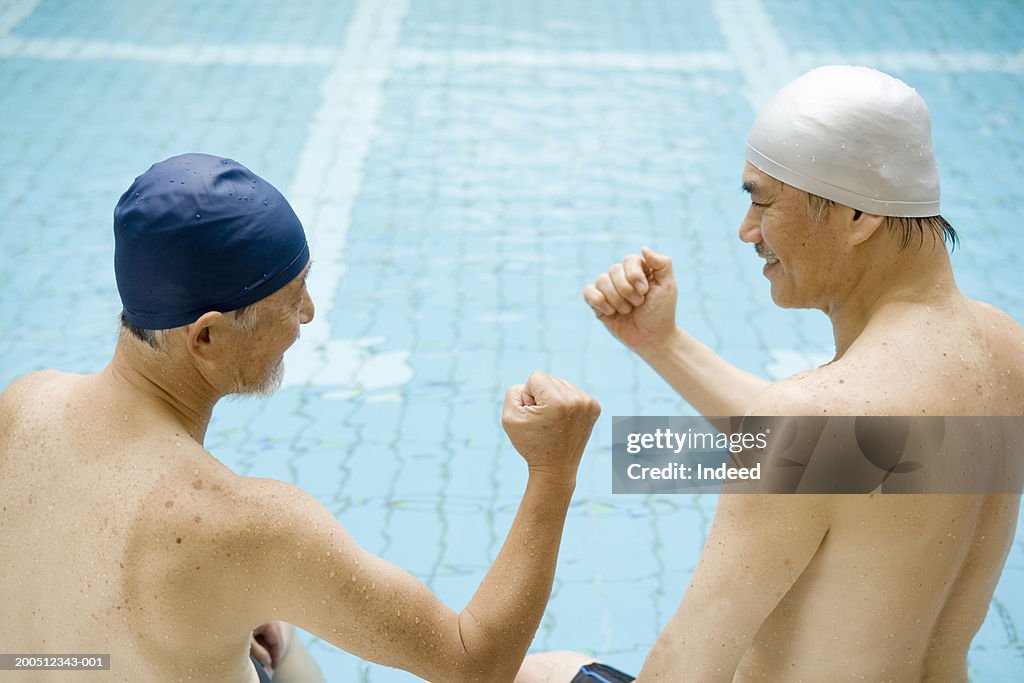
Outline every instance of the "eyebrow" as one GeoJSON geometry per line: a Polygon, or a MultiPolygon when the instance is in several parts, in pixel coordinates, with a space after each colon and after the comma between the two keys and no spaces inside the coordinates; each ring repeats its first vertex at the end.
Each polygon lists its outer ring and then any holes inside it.
{"type": "Polygon", "coordinates": [[[311,259],[306,268],[305,274],[303,280],[305,283],[308,279],[311,271],[312,270],[313,262],[311,259]]]}

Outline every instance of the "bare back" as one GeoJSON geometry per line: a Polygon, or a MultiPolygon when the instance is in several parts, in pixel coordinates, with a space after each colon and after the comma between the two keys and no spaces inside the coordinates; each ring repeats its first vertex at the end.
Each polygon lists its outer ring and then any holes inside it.
{"type": "MultiPolygon", "coordinates": [[[[5,626],[5,651],[24,653],[111,653],[112,671],[75,674],[86,680],[123,681],[215,680],[230,683],[248,683],[257,679],[247,655],[249,631],[259,624],[235,623],[216,614],[216,605],[200,604],[163,582],[168,573],[181,570],[173,553],[162,557],[149,549],[188,541],[150,523],[155,519],[189,520],[197,529],[213,506],[210,499],[244,480],[222,466],[184,433],[120,396],[99,391],[95,378],[49,372],[33,374],[12,384],[0,398],[0,558],[0,584],[6,588],[0,616],[5,626]]],[[[196,586],[217,579],[199,564],[191,569],[196,586]]],[[[11,675],[12,680],[41,681],[53,674],[39,671],[11,675]]]]}
{"type": "MultiPolygon", "coordinates": [[[[966,656],[971,641],[983,621],[1014,536],[1020,495],[868,495],[831,496],[827,501],[829,522],[826,534],[806,568],[760,628],[737,673],[736,680],[893,680],[966,681],[966,656]]],[[[843,358],[827,366],[786,380],[787,389],[818,399],[830,414],[867,415],[1024,415],[1024,331],[994,308],[965,300],[944,310],[899,311],[897,316],[870,326],[843,358]]]]}

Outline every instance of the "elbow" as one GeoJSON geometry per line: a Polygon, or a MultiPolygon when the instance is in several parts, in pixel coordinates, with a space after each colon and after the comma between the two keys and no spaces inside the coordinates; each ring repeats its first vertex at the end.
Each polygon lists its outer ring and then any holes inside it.
{"type": "Polygon", "coordinates": [[[450,681],[457,683],[513,683],[520,669],[525,652],[518,655],[509,652],[507,647],[502,647],[496,643],[488,647],[479,647],[472,650],[466,650],[454,670],[442,678],[446,682],[450,681]]]}
{"type": "Polygon", "coordinates": [[[453,666],[439,680],[455,683],[513,683],[520,669],[529,641],[520,646],[513,644],[514,638],[498,637],[486,631],[480,623],[464,612],[458,622],[461,651],[454,659],[453,666]],[[469,620],[464,620],[463,616],[469,616],[469,620]]]}
{"type": "Polygon", "coordinates": [[[519,670],[519,664],[512,668],[508,664],[494,661],[486,661],[479,657],[467,658],[452,671],[446,672],[438,678],[438,682],[451,683],[513,683],[519,670]]]}

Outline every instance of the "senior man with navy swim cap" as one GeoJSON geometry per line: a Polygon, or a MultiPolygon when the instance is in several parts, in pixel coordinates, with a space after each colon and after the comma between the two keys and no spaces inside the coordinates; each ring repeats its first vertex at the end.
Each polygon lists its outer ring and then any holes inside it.
{"type": "Polygon", "coordinates": [[[237,162],[204,154],[186,154],[157,163],[135,180],[114,209],[115,273],[123,307],[122,330],[111,364],[95,374],[80,376],[45,370],[20,378],[0,394],[0,558],[5,652],[108,653],[111,680],[174,683],[185,680],[231,683],[322,680],[314,662],[291,636],[292,623],[355,655],[437,681],[512,681],[537,628],[549,595],[561,534],[580,459],[600,409],[596,402],[569,382],[538,372],[506,392],[501,416],[504,429],[529,468],[526,489],[504,546],[464,611],[456,614],[413,576],[360,548],[329,510],[300,489],[281,481],[240,477],[223,466],[202,446],[213,408],[226,394],[267,394],[280,383],[283,355],[315,312],[306,284],[310,255],[302,225],[284,197],[273,186],[237,162]]]}
{"type": "MultiPolygon", "coordinates": [[[[956,242],[956,234],[940,213],[940,186],[928,108],[914,88],[891,76],[865,67],[831,66],[814,69],[785,86],[758,114],[747,141],[742,184],[751,201],[739,227],[739,238],[756,249],[775,304],[782,307],[819,309],[832,321],[835,350],[833,361],[774,382],[735,367],[676,324],[677,287],[673,269],[688,265],[646,248],[613,266],[584,289],[584,299],[607,330],[648,363],[697,410],[706,416],[1022,416],[1024,405],[1024,330],[1000,310],[966,298],[956,287],[945,241],[956,242]]],[[[982,622],[1013,539],[1020,495],[861,495],[777,495],[722,493],[706,543],[688,586],[663,586],[686,594],[650,651],[636,681],[966,681],[967,648],[982,622]]],[[[634,678],[573,652],[530,656],[520,674],[519,683],[630,681],[634,678]]],[[[1002,455],[1020,459],[1014,447],[1002,455]]]]}

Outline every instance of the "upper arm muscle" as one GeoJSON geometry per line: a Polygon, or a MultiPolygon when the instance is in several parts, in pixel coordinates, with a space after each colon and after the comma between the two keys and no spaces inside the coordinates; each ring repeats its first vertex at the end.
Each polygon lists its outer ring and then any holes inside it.
{"type": "Polygon", "coordinates": [[[728,672],[722,680],[730,680],[740,659],[766,618],[796,581],[816,552],[828,529],[828,510],[824,497],[802,495],[724,494],[720,498],[713,525],[691,581],[677,611],[656,642],[642,672],[646,675],[683,670],[692,671],[699,680],[714,680],[728,672]]]}
{"type": "Polygon", "coordinates": [[[252,480],[257,497],[248,504],[253,517],[238,541],[249,548],[241,549],[254,564],[249,578],[258,589],[253,591],[251,608],[261,621],[272,618],[291,622],[360,657],[427,676],[457,669],[464,653],[459,635],[457,615],[438,600],[422,582],[398,567],[363,550],[320,503],[294,486],[273,480],[252,480]]]}
{"type": "MultiPolygon", "coordinates": [[[[657,640],[643,668],[641,678],[687,669],[699,680],[731,680],[739,661],[764,621],[794,584],[815,555],[829,528],[830,510],[827,495],[721,494],[711,530],[689,586],[676,613],[657,640]]],[[[750,411],[749,415],[821,415],[820,408],[802,396],[798,385],[786,382],[773,385],[759,395],[750,411]]]]}

